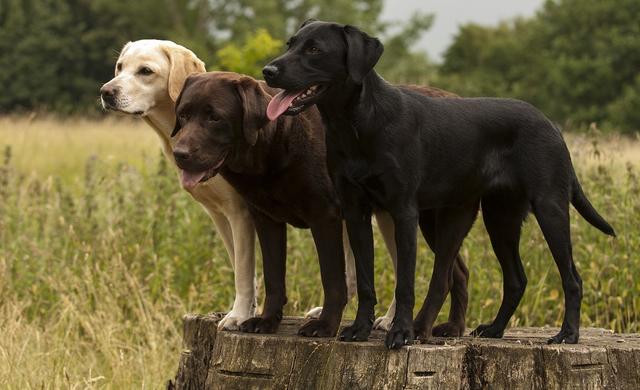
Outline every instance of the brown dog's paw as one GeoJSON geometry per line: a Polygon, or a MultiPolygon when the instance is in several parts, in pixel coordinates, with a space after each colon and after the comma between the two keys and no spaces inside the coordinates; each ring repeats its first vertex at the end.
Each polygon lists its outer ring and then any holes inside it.
{"type": "Polygon", "coordinates": [[[255,317],[247,320],[240,325],[240,331],[247,333],[261,333],[265,334],[276,333],[279,325],[279,321],[275,318],[269,318],[255,317]]]}
{"type": "Polygon", "coordinates": [[[304,324],[298,331],[298,334],[305,337],[332,337],[336,335],[337,330],[337,326],[329,323],[328,321],[319,319],[313,319],[304,324]]]}
{"type": "Polygon", "coordinates": [[[504,328],[499,327],[493,324],[483,324],[479,325],[476,329],[471,332],[472,337],[493,338],[502,338],[504,334],[504,328]]]}
{"type": "Polygon", "coordinates": [[[438,325],[434,327],[432,331],[432,335],[436,337],[458,337],[463,336],[465,328],[464,324],[458,324],[454,322],[449,321],[438,325]]]}

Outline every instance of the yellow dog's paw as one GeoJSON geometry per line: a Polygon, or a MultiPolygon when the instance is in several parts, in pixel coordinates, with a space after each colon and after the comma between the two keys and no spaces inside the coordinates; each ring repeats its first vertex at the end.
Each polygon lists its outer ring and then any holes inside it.
{"type": "Polygon", "coordinates": [[[374,329],[386,331],[388,332],[391,328],[393,324],[393,317],[392,317],[383,316],[378,318],[374,321],[373,328],[374,329]]]}
{"type": "Polygon", "coordinates": [[[316,307],[310,310],[305,314],[305,318],[318,319],[320,316],[322,312],[322,307],[316,307]]]}
{"type": "Polygon", "coordinates": [[[247,320],[253,316],[250,312],[243,313],[231,311],[224,316],[222,320],[218,324],[218,330],[224,330],[235,331],[240,330],[240,325],[247,320]]]}

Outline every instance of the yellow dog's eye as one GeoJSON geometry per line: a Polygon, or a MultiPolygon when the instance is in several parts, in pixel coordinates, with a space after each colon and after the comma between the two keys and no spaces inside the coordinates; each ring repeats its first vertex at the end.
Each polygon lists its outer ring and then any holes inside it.
{"type": "Polygon", "coordinates": [[[117,71],[121,71],[122,69],[122,63],[117,63],[116,67],[117,71]]]}
{"type": "Polygon", "coordinates": [[[148,67],[143,67],[139,69],[138,73],[142,75],[149,75],[155,73],[148,67]]]}

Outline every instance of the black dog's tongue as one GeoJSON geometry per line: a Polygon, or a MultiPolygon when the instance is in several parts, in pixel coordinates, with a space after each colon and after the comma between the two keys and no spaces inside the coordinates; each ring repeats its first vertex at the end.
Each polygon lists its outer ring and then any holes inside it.
{"type": "Polygon", "coordinates": [[[286,111],[295,98],[304,92],[304,90],[300,91],[296,91],[292,92],[288,91],[283,91],[275,95],[271,100],[268,105],[267,110],[267,116],[271,122],[272,121],[275,120],[286,111]]]}

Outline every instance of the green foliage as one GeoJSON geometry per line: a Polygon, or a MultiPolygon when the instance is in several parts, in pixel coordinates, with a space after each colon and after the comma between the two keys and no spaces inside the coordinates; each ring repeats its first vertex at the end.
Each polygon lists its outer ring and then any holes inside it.
{"type": "Polygon", "coordinates": [[[393,82],[400,83],[419,83],[426,84],[426,80],[436,73],[436,66],[430,62],[428,57],[425,53],[413,51],[412,48],[425,31],[429,30],[433,24],[434,18],[434,14],[425,14],[417,12],[411,17],[398,32],[384,38],[385,51],[376,68],[385,78],[393,82]]]}
{"type": "MultiPolygon", "coordinates": [[[[220,1],[196,0],[94,0],[0,0],[0,79],[4,91],[0,96],[0,112],[33,111],[50,111],[63,114],[100,112],[97,100],[100,85],[112,77],[114,63],[120,49],[128,41],[146,38],[170,39],[191,49],[206,63],[209,69],[228,69],[259,77],[261,66],[280,51],[281,43],[305,20],[311,17],[354,24],[373,34],[383,34],[390,25],[379,20],[383,0],[303,0],[295,2],[280,0],[265,1],[249,0],[220,1]]],[[[424,55],[409,52],[409,43],[430,25],[430,18],[425,18],[423,23],[415,18],[400,34],[391,37],[386,49],[397,56],[394,66],[382,66],[393,79],[408,79],[420,74],[427,62],[424,55]]]]}
{"type": "Polygon", "coordinates": [[[548,2],[534,18],[503,23],[495,27],[484,27],[471,24],[463,26],[445,55],[440,83],[464,95],[486,95],[509,96],[525,99],[535,104],[554,119],[580,125],[592,122],[612,122],[625,131],[636,131],[639,126],[632,107],[637,103],[637,78],[640,74],[640,2],[633,0],[557,0],[548,2]]]}
{"type": "Polygon", "coordinates": [[[261,78],[261,70],[265,63],[278,54],[281,50],[283,41],[272,38],[265,29],[258,29],[254,35],[248,36],[243,45],[240,47],[233,43],[228,44],[218,50],[217,54],[219,65],[219,70],[226,70],[249,75],[257,78],[261,78]]]}
{"type": "Polygon", "coordinates": [[[169,23],[166,12],[162,12],[159,7],[151,7],[149,2],[57,0],[0,0],[0,69],[0,83],[3,87],[3,92],[0,96],[0,112],[23,110],[48,110],[63,113],[80,112],[97,107],[97,98],[100,82],[108,80],[112,74],[117,51],[129,40],[149,34],[164,39],[169,23]]]}
{"type": "MultiPolygon", "coordinates": [[[[164,157],[146,158],[135,166],[117,162],[124,157],[133,158],[131,151],[111,157],[93,157],[73,168],[63,165],[49,176],[16,163],[25,151],[18,142],[13,150],[3,148],[0,162],[0,334],[0,388],[64,387],[96,382],[118,388],[160,387],[177,366],[180,344],[180,318],[186,311],[203,312],[229,310],[233,300],[233,271],[211,221],[198,204],[179,187],[173,168],[165,163],[164,157]]],[[[636,140],[632,149],[617,143],[604,143],[596,138],[576,139],[569,143],[582,185],[593,203],[619,233],[613,240],[586,223],[575,211],[571,213],[573,252],[584,286],[581,324],[629,332],[640,332],[640,288],[639,225],[640,213],[639,146],[636,140]],[[635,153],[626,169],[620,151],[635,153]]],[[[562,318],[562,288],[559,275],[534,217],[526,221],[520,247],[529,285],[510,326],[560,325],[562,318]]],[[[502,291],[502,275],[480,217],[460,250],[470,269],[468,328],[491,320],[499,308],[502,291]]],[[[289,303],[285,306],[286,315],[298,315],[321,302],[322,293],[316,252],[308,230],[289,228],[287,279],[289,303]]],[[[378,314],[382,314],[393,297],[393,271],[381,237],[376,233],[376,285],[379,301],[378,314]]],[[[419,306],[428,289],[434,257],[420,236],[416,272],[416,302],[419,306]]],[[[110,138],[88,137],[85,147],[112,155],[111,148],[121,149],[119,142],[105,148],[110,138]]],[[[49,136],[38,139],[57,145],[71,134],[53,130],[49,136]]],[[[55,148],[56,152],[37,157],[54,161],[69,159],[68,150],[55,148]]],[[[344,319],[354,318],[356,302],[351,300],[344,319]]],[[[258,263],[259,295],[265,296],[258,263]]],[[[134,128],[131,133],[147,131],[153,137],[149,129],[134,128]]],[[[448,310],[445,306],[438,320],[444,320],[448,310]]],[[[130,136],[125,133],[117,133],[120,139],[130,136]]]]}

